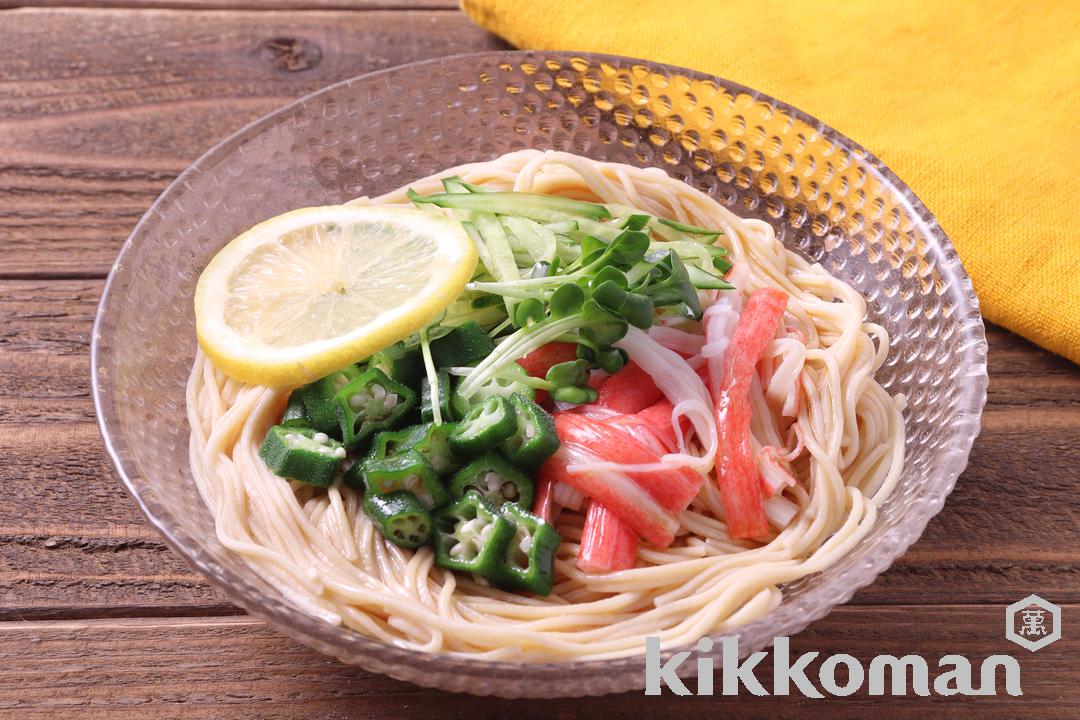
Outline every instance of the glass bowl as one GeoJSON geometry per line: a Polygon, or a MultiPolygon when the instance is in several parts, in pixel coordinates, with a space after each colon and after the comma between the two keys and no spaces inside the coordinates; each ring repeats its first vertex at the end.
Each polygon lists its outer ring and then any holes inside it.
{"type": "MultiPolygon", "coordinates": [[[[643,658],[529,665],[423,654],[374,641],[302,614],[217,541],[212,521],[189,474],[184,389],[196,347],[192,301],[196,279],[212,255],[231,238],[260,220],[298,207],[336,203],[382,192],[456,164],[487,159],[520,148],[560,149],[599,159],[659,167],[711,195],[736,212],[772,223],[785,244],[855,286],[867,299],[871,318],[887,328],[896,344],[877,377],[889,392],[906,394],[907,463],[897,490],[882,509],[869,539],[832,568],[784,587],[784,601],[774,612],[736,631],[743,654],[766,647],[774,636],[795,634],[875,579],[920,536],[964,469],[980,420],[987,385],[985,332],[972,286],[948,239],[927,209],[899,179],[867,151],[812,117],[770,97],[720,78],[647,61],[613,56],[544,52],[493,52],[416,63],[348,80],[307,96],[249,125],[208,152],[170,186],[143,217],[119,254],[100,303],[93,334],[92,379],[98,421],[115,469],[150,522],[188,563],[234,603],[296,640],[350,664],[422,685],[483,695],[556,697],[601,694],[643,687],[643,658]]],[[[694,674],[696,663],[683,663],[682,672],[694,674]]]]}

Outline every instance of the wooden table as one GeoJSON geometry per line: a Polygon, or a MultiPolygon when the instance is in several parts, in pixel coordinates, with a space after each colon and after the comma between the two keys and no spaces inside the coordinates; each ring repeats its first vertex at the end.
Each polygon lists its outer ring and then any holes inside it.
{"type": "MultiPolygon", "coordinates": [[[[848,652],[865,659],[879,653],[965,654],[977,661],[992,653],[1012,653],[1022,661],[1024,698],[752,699],[647,699],[639,694],[559,703],[484,701],[422,689],[341,665],[295,644],[239,613],[195,575],[148,528],[112,471],[100,442],[89,392],[88,354],[94,307],[115,254],[139,217],[172,178],[218,139],[289,100],[343,78],[415,60],[504,46],[442,0],[262,0],[260,10],[234,10],[232,0],[106,0],[111,9],[29,7],[0,10],[0,454],[0,718],[60,717],[338,718],[401,715],[564,717],[602,713],[607,717],[718,715],[765,717],[1080,718],[1080,500],[1080,370],[999,328],[989,327],[991,383],[983,430],[955,492],[920,542],[875,583],[794,640],[797,651],[848,652]],[[1033,592],[1064,606],[1064,639],[1033,655],[1003,640],[1003,607],[1033,592]]],[[[82,1],[42,0],[42,6],[82,1]]]]}

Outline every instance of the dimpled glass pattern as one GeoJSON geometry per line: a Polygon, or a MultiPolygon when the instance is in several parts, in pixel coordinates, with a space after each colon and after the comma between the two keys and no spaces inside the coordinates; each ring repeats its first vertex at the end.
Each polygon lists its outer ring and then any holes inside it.
{"type": "MultiPolygon", "coordinates": [[[[520,148],[560,149],[599,159],[657,167],[707,192],[734,211],[771,222],[785,243],[855,286],[868,298],[871,318],[887,327],[896,345],[878,377],[890,392],[907,394],[908,461],[899,488],[883,509],[871,538],[834,568],[788,586],[779,609],[737,631],[743,653],[764,648],[774,636],[794,634],[869,583],[918,538],[965,466],[986,396],[986,345],[976,297],[953,248],[929,212],[906,186],[869,153],[820,122],[776,100],[716,77],[635,59],[566,53],[498,52],[431,61],[355,78],[322,90],[257,121],[211,150],[171,185],[141,220],[120,254],[99,308],[93,341],[93,384],[100,425],[118,473],[148,518],[175,550],[231,600],[300,642],[361,667],[427,686],[479,694],[550,697],[606,693],[643,687],[643,659],[524,666],[421,654],[385,645],[315,620],[285,604],[282,596],[221,546],[188,471],[184,387],[195,349],[192,296],[199,273],[214,253],[235,235],[262,219],[301,206],[338,203],[359,195],[375,195],[455,164],[486,159],[520,148]]],[[[695,663],[684,663],[681,671],[692,675],[695,663]]]]}

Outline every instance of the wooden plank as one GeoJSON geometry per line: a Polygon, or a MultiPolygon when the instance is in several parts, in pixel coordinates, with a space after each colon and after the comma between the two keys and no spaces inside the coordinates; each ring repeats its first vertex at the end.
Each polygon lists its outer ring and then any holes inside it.
{"type": "Polygon", "coordinates": [[[470,23],[461,13],[448,11],[270,12],[49,9],[0,10],[6,52],[0,54],[0,193],[5,207],[0,219],[0,277],[104,276],[133,225],[170,180],[215,143],[252,120],[320,87],[360,74],[418,60],[503,47],[503,43],[470,23]]]}
{"type": "MultiPolygon", "coordinates": [[[[63,617],[68,615],[227,612],[230,608],[157,539],[123,489],[104,454],[93,416],[87,364],[92,319],[102,280],[0,281],[0,412],[0,444],[7,460],[0,470],[0,617],[63,617]],[[33,498],[33,511],[27,515],[27,498],[33,498]]],[[[1038,350],[1000,329],[990,328],[991,357],[1007,353],[1010,362],[993,371],[986,427],[972,454],[971,463],[941,515],[930,524],[922,540],[873,585],[857,593],[856,603],[952,603],[956,587],[963,587],[970,602],[1008,603],[1033,591],[1047,593],[1068,601],[1080,601],[1080,550],[1072,543],[1061,544],[1061,533],[1078,525],[1076,508],[1060,501],[1080,483],[1080,459],[1075,441],[1080,428],[1080,373],[1072,364],[1038,350]],[[1032,467],[1052,467],[1056,470],[1031,483],[1032,467]],[[1035,427],[1039,443],[1031,441],[1035,427]]]]}
{"type": "Polygon", "coordinates": [[[96,423],[0,424],[0,443],[5,456],[0,479],[0,591],[0,619],[86,616],[231,613],[237,611],[171,552],[145,522],[105,457],[96,423]]]}
{"type": "MultiPolygon", "coordinates": [[[[920,652],[936,675],[936,660],[949,653],[967,656],[976,668],[990,654],[1011,654],[1020,662],[1022,697],[1008,697],[999,676],[998,697],[868,697],[866,685],[851,697],[809,700],[796,692],[792,696],[752,697],[744,688],[739,697],[646,697],[640,692],[567,701],[483,699],[424,689],[342,664],[311,651],[246,618],[10,623],[0,624],[0,718],[50,718],[76,709],[82,718],[264,718],[513,717],[519,719],[681,717],[693,712],[726,717],[840,719],[879,716],[884,705],[889,718],[917,720],[1018,717],[1031,719],[1075,717],[1080,705],[1080,690],[1075,670],[1080,662],[1080,639],[1067,628],[1074,627],[1080,608],[1073,604],[1063,608],[1064,639],[1033,654],[1003,640],[1003,608],[954,605],[945,607],[841,608],[792,639],[792,657],[815,651],[821,653],[807,668],[815,687],[822,658],[842,651],[858,658],[866,669],[873,655],[920,652]]],[[[769,659],[755,673],[764,686],[772,689],[769,659]]]]}

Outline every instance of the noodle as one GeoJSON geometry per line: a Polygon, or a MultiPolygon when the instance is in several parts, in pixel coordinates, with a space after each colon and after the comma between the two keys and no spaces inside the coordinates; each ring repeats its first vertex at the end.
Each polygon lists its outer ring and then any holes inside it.
{"type": "MultiPolygon", "coordinates": [[[[889,352],[885,328],[865,322],[865,301],[853,288],[783,247],[767,223],[737,217],[709,197],[660,171],[594,161],[564,153],[526,150],[449,170],[409,185],[421,193],[441,190],[439,178],[452,174],[496,188],[554,194],[636,208],[695,225],[722,229],[741,297],[761,287],[775,287],[789,294],[786,336],[772,341],[762,364],[767,374],[751,388],[753,449],[773,448],[789,467],[795,485],[784,485],[780,498],[798,514],[766,544],[731,539],[727,533],[719,491],[711,479],[681,518],[676,543],[663,550],[640,545],[636,569],[592,576],[575,567],[583,516],[564,511],[557,525],[563,540],[556,561],[555,590],[545,598],[506,593],[436,567],[430,547],[409,552],[384,540],[363,512],[359,492],[338,482],[326,491],[274,476],[257,456],[264,433],[281,418],[289,390],[235,383],[198,353],[187,388],[191,467],[200,492],[214,516],[218,538],[303,611],[395,646],[488,659],[534,662],[623,657],[643,653],[645,636],[659,636],[663,648],[683,645],[761,617],[781,603],[780,585],[825,569],[858,544],[873,527],[878,506],[896,486],[904,457],[903,398],[892,398],[872,377],[889,352]]],[[[721,352],[679,334],[677,329],[657,331],[654,336],[704,354],[721,352]]],[[[361,203],[409,203],[402,189],[361,203]]]]}

